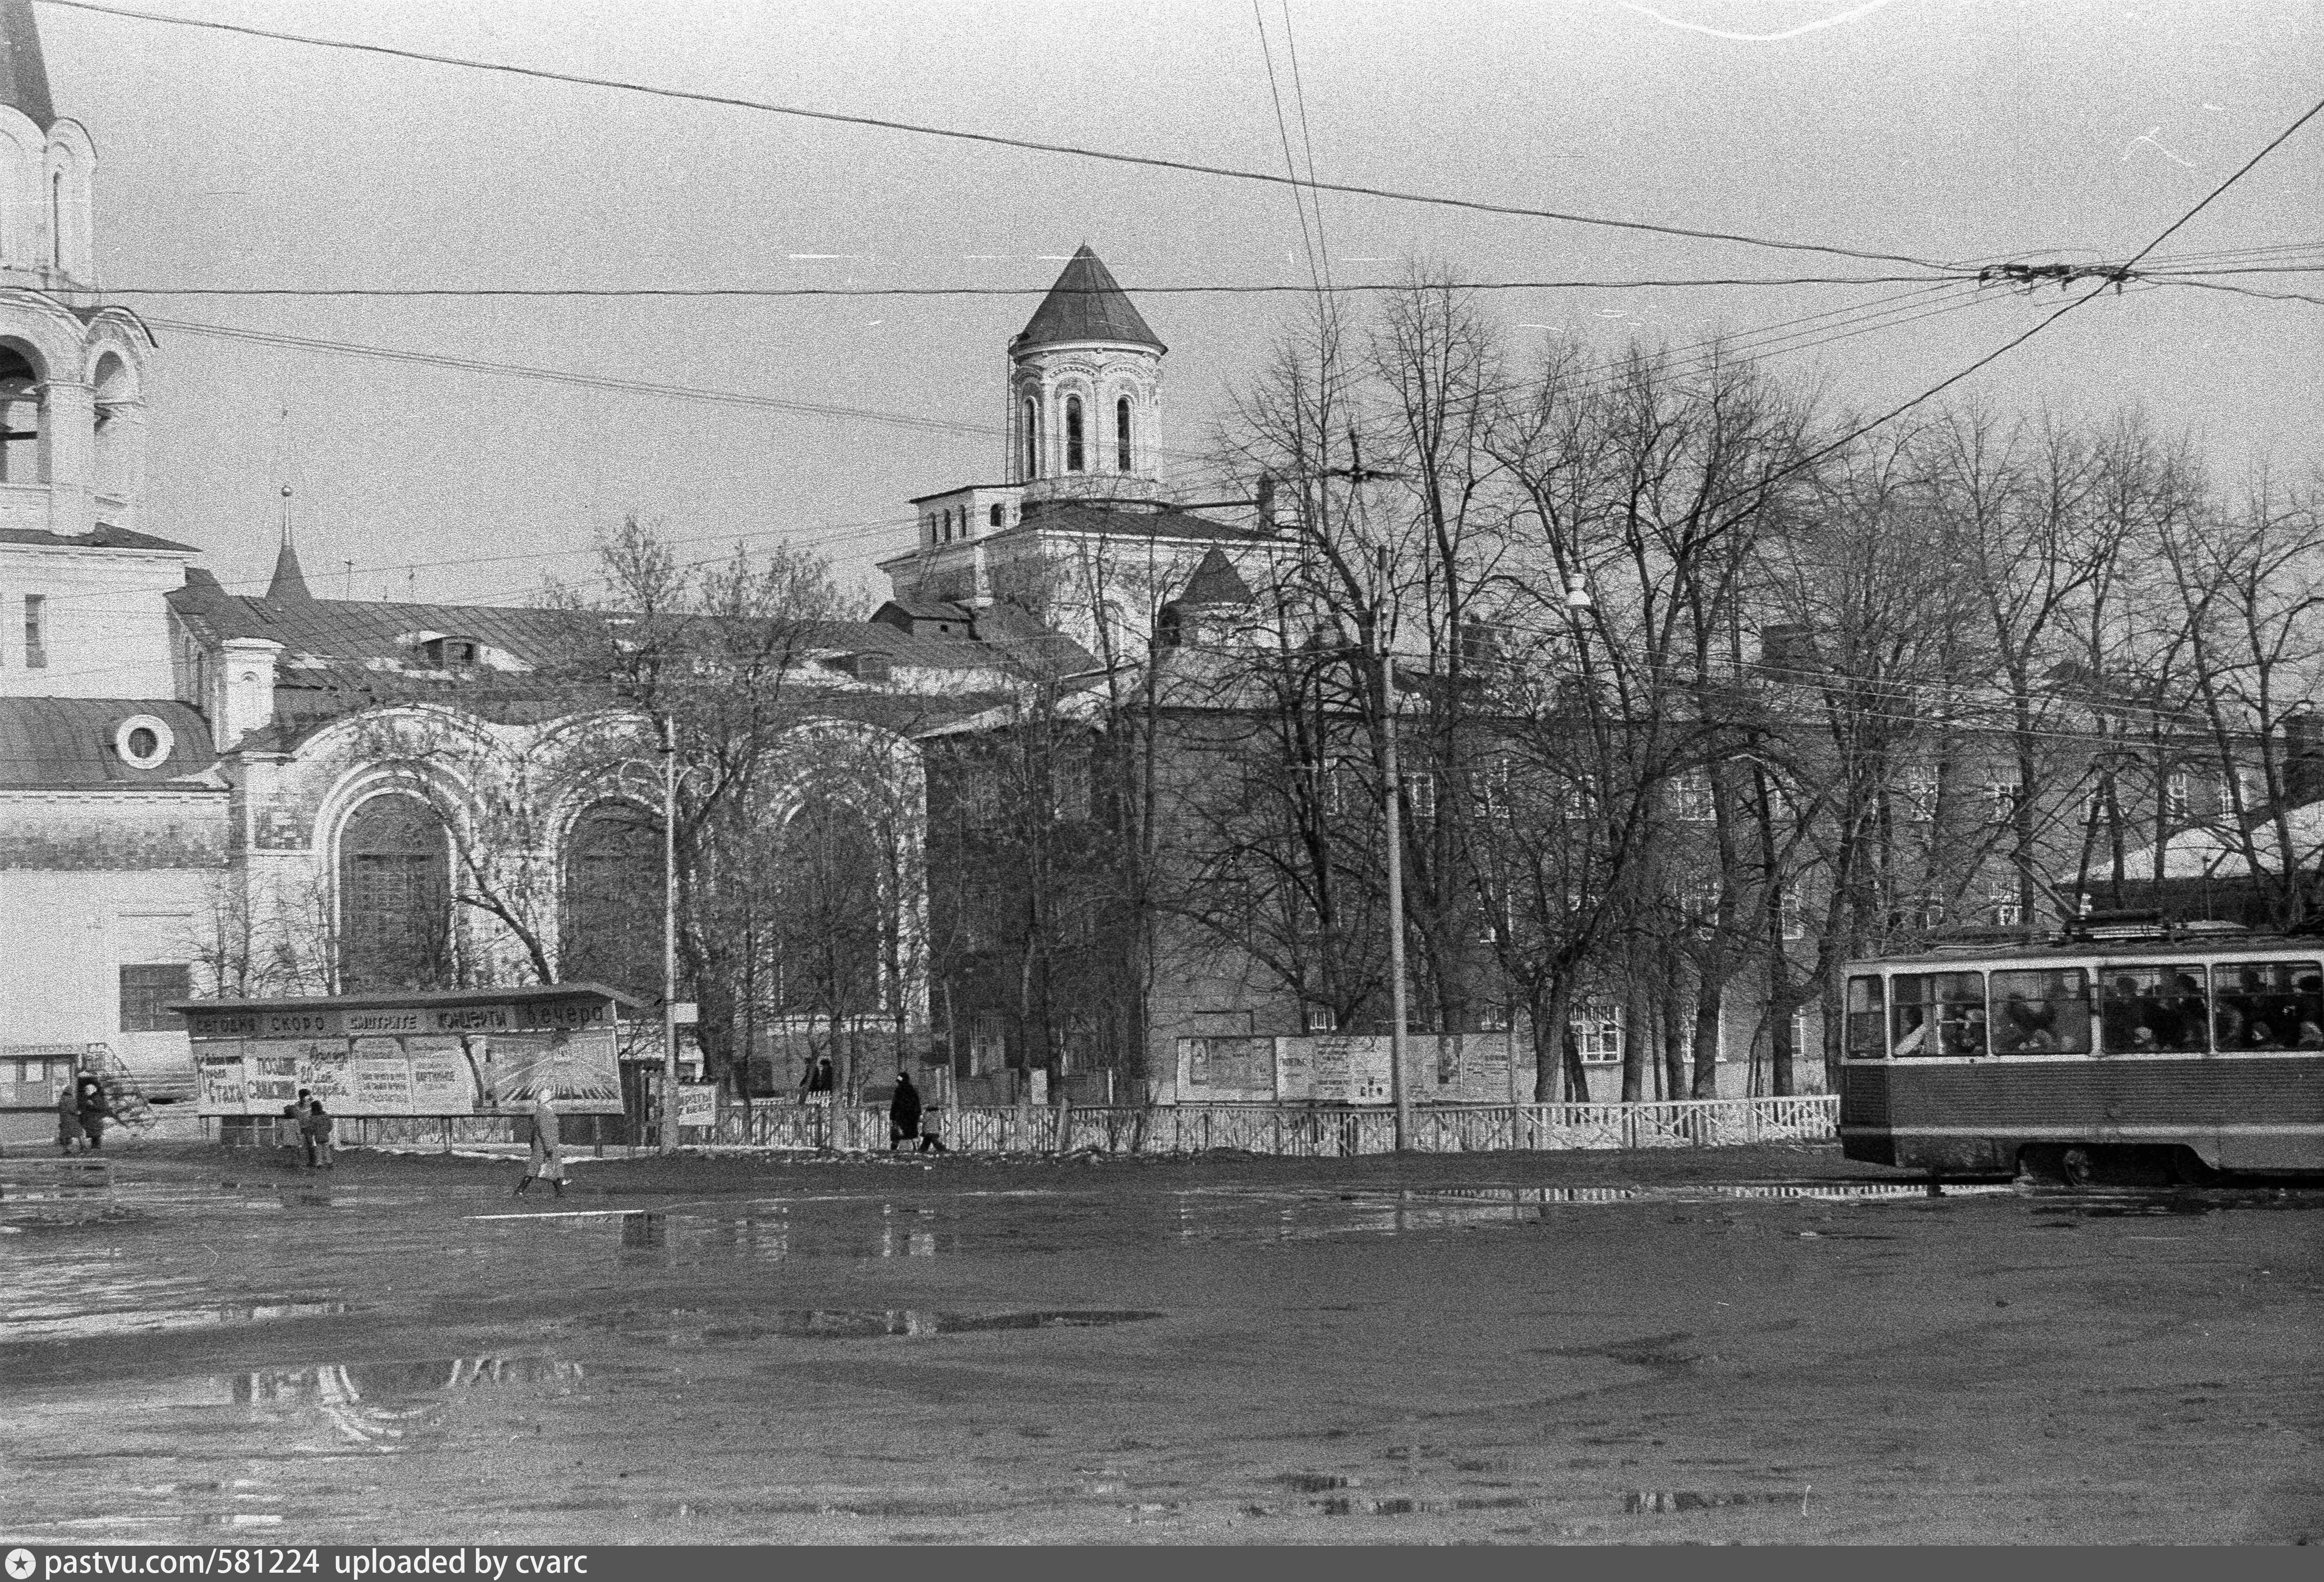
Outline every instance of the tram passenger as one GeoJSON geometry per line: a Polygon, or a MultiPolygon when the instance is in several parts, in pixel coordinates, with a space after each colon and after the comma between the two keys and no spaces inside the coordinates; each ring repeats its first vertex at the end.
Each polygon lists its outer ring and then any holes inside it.
{"type": "Polygon", "coordinates": [[[2049,1004],[2037,1005],[2027,1000],[2023,991],[2011,989],[2005,998],[2000,1024],[1995,1029],[1997,1049],[2002,1053],[2034,1053],[2055,1050],[2057,1041],[2052,1031],[2054,1014],[2049,1004]]]}
{"type": "Polygon", "coordinates": [[[2175,1036],[2167,1042],[2166,1047],[2182,1051],[2200,1051],[2208,1047],[2209,1029],[2210,1019],[2208,1000],[2201,980],[2190,973],[2181,972],[2175,975],[2173,984],[2177,997],[2174,1007],[2175,1036]]]}
{"type": "MultiPolygon", "coordinates": [[[[2141,1025],[2141,1007],[2138,985],[2131,976],[2126,974],[2116,978],[2107,994],[2101,1018],[2105,1046],[2110,1053],[2129,1050],[2136,1045],[2136,1034],[2146,1030],[2141,1025]]],[[[2148,1031],[2150,1045],[2153,1035],[2148,1031]]]]}

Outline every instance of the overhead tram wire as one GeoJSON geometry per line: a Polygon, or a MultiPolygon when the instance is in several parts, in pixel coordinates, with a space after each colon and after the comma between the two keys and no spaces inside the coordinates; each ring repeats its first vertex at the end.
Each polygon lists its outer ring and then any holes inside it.
{"type": "Polygon", "coordinates": [[[595,88],[824,123],[1267,185],[1289,185],[1397,202],[1683,239],[1722,242],[1769,250],[1819,254],[1932,269],[1944,267],[1937,262],[1907,254],[1536,207],[1348,183],[1304,182],[1298,178],[1194,161],[1091,148],[835,111],[819,110],[741,97],[659,87],[621,79],[440,54],[380,44],[306,35],[212,20],[166,15],[90,0],[40,0],[51,6],[154,23],[595,88]]]}
{"type": "MultiPolygon", "coordinates": [[[[871,421],[982,437],[1000,431],[991,426],[899,416],[891,412],[586,374],[207,324],[156,318],[148,322],[172,331],[523,378],[845,419],[871,421]]],[[[1923,300],[1913,307],[1858,305],[1674,348],[1682,359],[1674,369],[1683,377],[1710,367],[1713,348],[1744,361],[1802,351],[1981,304],[1973,297],[1932,307],[1923,300]]],[[[783,529],[706,535],[678,543],[724,542],[781,536],[804,547],[825,548],[918,525],[917,518],[894,518],[842,525],[838,529],[798,535],[783,529]]],[[[452,557],[420,562],[399,561],[355,567],[355,575],[530,560],[555,560],[585,551],[556,550],[513,555],[452,557]]],[[[1591,380],[1567,389],[1575,394],[1609,387],[1623,375],[1618,365],[1602,364],[1591,380]]],[[[1924,297],[1960,282],[1945,282],[1883,299],[1894,306],[1924,297]]],[[[226,586],[263,589],[270,578],[263,576],[226,583],[226,586]]],[[[1203,453],[1175,451],[1179,458],[1213,465],[1214,459],[1203,453]]],[[[1240,480],[1216,473],[1216,487],[1231,487],[1240,480]]],[[[62,594],[60,601],[95,595],[62,594]]]]}
{"type": "MultiPolygon", "coordinates": [[[[1915,409],[2015,349],[2107,290],[2115,283],[2109,281],[2061,306],[2022,333],[1924,391],[1742,490],[1736,491],[1711,503],[1713,510],[1762,490],[1777,480],[1816,463],[1878,428],[1915,409]]],[[[2155,236],[2119,268],[2130,271],[2319,115],[2324,113],[2324,101],[2320,99],[2155,236]]]]}
{"type": "Polygon", "coordinates": [[[1295,182],[1299,171],[1292,152],[1287,125],[1263,14],[1263,0],[1252,0],[1254,17],[1286,166],[1295,180],[1291,191],[1311,281],[1322,301],[1323,277],[1318,262],[1318,239],[1309,222],[1306,195],[1295,182]]]}
{"type": "MultiPolygon", "coordinates": [[[[106,286],[104,295],[245,299],[798,299],[1004,298],[1099,295],[1103,292],[1060,287],[929,286],[926,287],[642,286],[168,286],[141,285],[106,286]]],[[[1495,292],[1533,290],[1609,290],[1977,283],[1975,270],[1950,269],[1941,272],[1872,275],[1704,276],[1655,278],[1505,280],[1454,282],[1460,290],[1495,292]]],[[[1136,296],[1223,296],[1308,294],[1319,289],[1312,282],[1139,284],[1130,293],[1136,296]]],[[[1339,295],[1406,291],[1408,281],[1325,284],[1323,290],[1339,295]]]]}

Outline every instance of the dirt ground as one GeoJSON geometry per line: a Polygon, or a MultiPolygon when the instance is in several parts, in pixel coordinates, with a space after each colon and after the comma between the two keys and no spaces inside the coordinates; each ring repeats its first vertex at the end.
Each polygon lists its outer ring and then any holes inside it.
{"type": "Polygon", "coordinates": [[[1942,1198],[1821,1147],[1317,1161],[582,1160],[563,1199],[509,1197],[513,1161],[354,1154],[311,1175],[277,1156],[147,1144],[100,1163],[12,1150],[0,1167],[0,1538],[37,1542],[215,1541],[228,1528],[272,1541],[1940,1542],[2292,1541],[2324,1532],[2319,1298],[2324,1295],[2324,1189],[2088,1195],[1956,1188],[1942,1198]]]}

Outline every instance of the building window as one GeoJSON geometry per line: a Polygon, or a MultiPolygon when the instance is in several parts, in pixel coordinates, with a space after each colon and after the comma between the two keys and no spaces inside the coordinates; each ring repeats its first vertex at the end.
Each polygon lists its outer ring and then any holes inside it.
{"type": "Polygon", "coordinates": [[[2190,776],[2184,768],[2170,772],[2164,788],[2164,807],[2166,818],[2174,823],[2188,819],[2190,805],[2190,776]]]}
{"type": "Polygon", "coordinates": [[[605,801],[586,809],[575,823],[567,842],[558,971],[564,980],[602,983],[649,999],[659,998],[662,984],[664,863],[659,820],[651,811],[625,801],[605,801]]]}
{"type": "Polygon", "coordinates": [[[999,1012],[985,1011],[976,1013],[972,1019],[969,1049],[970,1075],[981,1075],[999,1072],[1006,1067],[1006,1044],[1003,1016],[999,1012]]]}
{"type": "Polygon", "coordinates": [[[1993,924],[1998,927],[2016,927],[2022,925],[2024,919],[2021,887],[2014,880],[1996,880],[1989,884],[1987,889],[1987,900],[1993,924]]]}
{"type": "Polygon", "coordinates": [[[27,593],[23,600],[24,658],[27,668],[46,668],[48,662],[45,595],[27,593]]]}
{"type": "Polygon", "coordinates": [[[988,518],[990,527],[997,529],[1003,526],[1003,506],[999,503],[994,503],[989,509],[988,518]]]}
{"type": "Polygon", "coordinates": [[[1027,399],[1022,407],[1022,445],[1023,450],[1021,475],[1027,482],[1040,477],[1038,409],[1037,400],[1027,399]]]}
{"type": "Polygon", "coordinates": [[[1121,398],[1116,403],[1116,431],[1117,471],[1127,474],[1132,471],[1131,424],[1130,403],[1127,398],[1121,398]]]}
{"type": "Polygon", "coordinates": [[[47,407],[40,372],[22,351],[0,347],[0,483],[37,483],[44,481],[42,432],[47,424],[47,407]]]}
{"type": "Polygon", "coordinates": [[[1069,473],[1082,473],[1085,466],[1083,405],[1078,396],[1068,396],[1065,409],[1065,468],[1069,473]]]}
{"type": "Polygon", "coordinates": [[[452,976],[448,843],[445,828],[431,805],[413,795],[386,794],[366,800],[347,821],[339,840],[341,991],[354,993],[441,987],[452,976]]]}
{"type": "Polygon", "coordinates": [[[1803,901],[1796,883],[1786,883],[1781,887],[1777,898],[1781,938],[1787,941],[1801,940],[1806,935],[1803,901]]]}
{"type": "Polygon", "coordinates": [[[1915,766],[1905,769],[1900,787],[1905,817],[1911,822],[1932,823],[1936,818],[1939,797],[1939,778],[1934,768],[1924,766],[1915,766]]]}
{"type": "Polygon", "coordinates": [[[52,173],[51,196],[51,243],[52,268],[60,272],[64,267],[64,210],[61,173],[52,173]]]}
{"type": "Polygon", "coordinates": [[[1320,1034],[1336,1032],[1338,1027],[1336,1013],[1333,1007],[1307,1001],[1302,1007],[1302,1029],[1308,1034],[1320,1034]]]}
{"type": "Polygon", "coordinates": [[[119,969],[120,1030],[124,1033],[183,1031],[186,1026],[180,1014],[167,1008],[171,1004],[192,998],[190,966],[181,963],[124,964],[119,969]]]}
{"type": "Polygon", "coordinates": [[[1999,827],[2015,823],[2023,794],[2023,786],[2015,781],[1997,781],[1987,784],[1990,823],[1999,827]]]}
{"type": "Polygon", "coordinates": [[[1794,1058],[1802,1056],[1811,1050],[1811,1017],[1809,1008],[1803,1005],[1794,1009],[1790,1018],[1790,1041],[1794,1058]]]}
{"type": "Polygon", "coordinates": [[[1436,812],[1436,777],[1430,772],[1408,773],[1404,777],[1407,800],[1415,822],[1424,823],[1433,821],[1436,812]]]}
{"type": "Polygon", "coordinates": [[[1711,777],[1707,768],[1693,768],[1680,774],[1673,783],[1674,814],[1679,821],[1692,823],[1710,822],[1714,818],[1715,811],[1711,777]]]}
{"type": "Polygon", "coordinates": [[[1626,1013],[1621,1006],[1592,1001],[1576,1008],[1569,1021],[1582,1062],[1586,1064],[1618,1064],[1622,1059],[1626,1013]]]}

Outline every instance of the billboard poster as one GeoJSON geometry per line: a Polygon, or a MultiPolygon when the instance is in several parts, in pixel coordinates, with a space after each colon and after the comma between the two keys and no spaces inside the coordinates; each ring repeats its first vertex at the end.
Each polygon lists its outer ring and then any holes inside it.
{"type": "Polygon", "coordinates": [[[619,1112],[622,1108],[614,1035],[610,1026],[492,1035],[488,1040],[486,1107],[510,1110],[529,1105],[536,1093],[546,1090],[561,1108],[578,1112],[619,1112]]]}
{"type": "Polygon", "coordinates": [[[351,1040],[352,1090],[347,1113],[372,1116],[406,1116],[414,1113],[412,1103],[413,1085],[411,1065],[397,1039],[391,1037],[361,1037],[351,1040]]]}
{"type": "Polygon", "coordinates": [[[354,1055],[349,1042],[344,1039],[311,1040],[305,1044],[300,1059],[300,1086],[323,1103],[327,1113],[352,1113],[346,1108],[355,1095],[354,1055]]]}
{"type": "Polygon", "coordinates": [[[709,1127],[715,1125],[717,1086],[714,1083],[681,1083],[678,1090],[679,1097],[678,1121],[681,1127],[709,1127]]]}
{"type": "Polygon", "coordinates": [[[247,1113],[272,1115],[295,1103],[301,1076],[301,1066],[308,1040],[257,1040],[245,1044],[245,1105],[247,1113]]]}
{"type": "Polygon", "coordinates": [[[456,1036],[407,1036],[398,1039],[410,1072],[410,1113],[418,1115],[466,1114],[478,1110],[477,1088],[462,1040],[456,1036]]]}
{"type": "Polygon", "coordinates": [[[212,1054],[205,1052],[197,1059],[197,1112],[203,1115],[241,1115],[249,1111],[244,1061],[238,1044],[232,1046],[233,1052],[212,1054]]]}
{"type": "Polygon", "coordinates": [[[1277,1040],[1268,1036],[1225,1035],[1179,1039],[1180,1090],[1190,1102],[1273,1100],[1277,1094],[1277,1040]]]}

